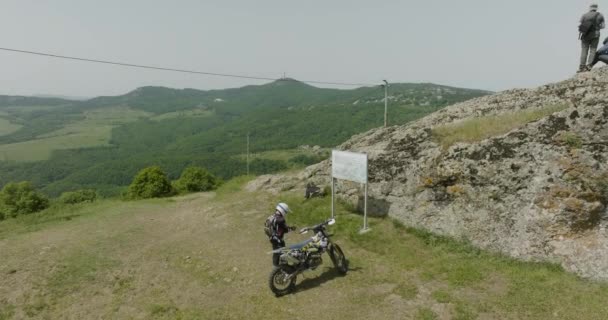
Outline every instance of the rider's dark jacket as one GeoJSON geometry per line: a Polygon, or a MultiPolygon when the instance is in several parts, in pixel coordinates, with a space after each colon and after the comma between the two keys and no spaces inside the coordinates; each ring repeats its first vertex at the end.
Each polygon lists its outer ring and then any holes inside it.
{"type": "Polygon", "coordinates": [[[280,240],[283,240],[284,234],[289,232],[289,228],[286,223],[284,216],[277,212],[276,211],[274,216],[275,220],[275,224],[274,235],[275,236],[280,240]]]}

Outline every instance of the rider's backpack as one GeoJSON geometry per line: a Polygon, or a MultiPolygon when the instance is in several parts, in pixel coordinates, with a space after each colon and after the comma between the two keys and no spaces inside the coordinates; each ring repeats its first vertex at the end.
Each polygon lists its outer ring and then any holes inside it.
{"type": "Polygon", "coordinates": [[[597,21],[599,14],[600,13],[596,13],[592,18],[589,18],[585,20],[583,20],[579,26],[579,39],[588,40],[593,39],[595,35],[596,28],[598,27],[597,25],[597,21]]]}
{"type": "Polygon", "coordinates": [[[271,237],[275,234],[276,229],[275,222],[275,214],[271,214],[265,221],[264,226],[264,231],[266,235],[270,238],[271,237]]]}

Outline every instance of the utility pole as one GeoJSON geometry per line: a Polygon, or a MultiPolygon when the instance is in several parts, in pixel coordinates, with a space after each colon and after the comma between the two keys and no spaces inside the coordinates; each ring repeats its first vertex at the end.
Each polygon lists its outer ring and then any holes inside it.
{"type": "Polygon", "coordinates": [[[247,136],[247,149],[246,154],[247,172],[247,176],[249,176],[250,172],[249,161],[249,157],[250,139],[250,134],[248,131],[247,136]]]}
{"type": "Polygon", "coordinates": [[[385,90],[385,101],[384,120],[384,127],[387,127],[388,121],[388,91],[389,83],[385,80],[383,80],[385,84],[381,86],[383,86],[385,90]]]}

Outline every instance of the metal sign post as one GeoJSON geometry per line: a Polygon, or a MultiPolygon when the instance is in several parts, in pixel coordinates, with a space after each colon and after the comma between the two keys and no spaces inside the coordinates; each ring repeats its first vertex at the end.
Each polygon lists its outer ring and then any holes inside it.
{"type": "Polygon", "coordinates": [[[368,183],[365,183],[364,190],[364,225],[362,231],[363,232],[367,231],[368,230],[367,213],[367,201],[368,187],[368,183]]]}
{"type": "Polygon", "coordinates": [[[331,180],[331,190],[332,194],[331,203],[331,218],[335,218],[335,196],[334,198],[335,192],[335,179],[332,175],[331,180]]]}
{"type": "Polygon", "coordinates": [[[332,186],[332,210],[331,217],[335,218],[335,183],[336,179],[341,179],[364,184],[364,188],[365,192],[364,197],[364,219],[363,228],[360,232],[365,232],[369,230],[367,222],[367,204],[368,182],[368,158],[367,154],[333,150],[332,153],[332,186]]]}

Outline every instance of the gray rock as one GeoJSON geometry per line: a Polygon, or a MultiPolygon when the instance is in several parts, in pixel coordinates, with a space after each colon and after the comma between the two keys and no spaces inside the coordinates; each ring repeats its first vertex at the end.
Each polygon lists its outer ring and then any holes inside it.
{"type": "MultiPolygon", "coordinates": [[[[372,213],[394,217],[407,225],[458,238],[466,238],[478,247],[506,254],[524,260],[557,262],[567,270],[588,278],[608,280],[608,236],[605,230],[608,222],[608,68],[601,68],[592,72],[580,74],[569,80],[532,89],[515,89],[453,105],[412,123],[386,128],[379,128],[354,136],[337,149],[368,153],[369,159],[369,197],[368,210],[372,213]],[[448,124],[455,124],[477,117],[498,115],[526,110],[537,110],[552,105],[562,105],[566,108],[504,134],[473,143],[457,143],[447,148],[442,147],[433,133],[433,129],[448,124]]],[[[258,178],[249,190],[282,190],[282,186],[303,186],[308,179],[324,185],[330,184],[330,163],[329,159],[297,174],[258,178]]],[[[357,185],[340,181],[336,189],[339,195],[361,208],[361,191],[357,185]]]]}

